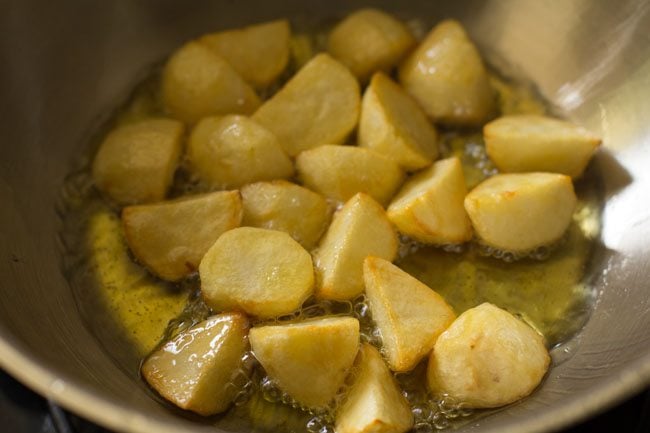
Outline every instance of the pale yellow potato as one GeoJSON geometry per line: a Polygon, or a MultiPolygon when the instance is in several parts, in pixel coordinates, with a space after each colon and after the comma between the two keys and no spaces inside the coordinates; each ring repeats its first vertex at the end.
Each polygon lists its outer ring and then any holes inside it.
{"type": "Polygon", "coordinates": [[[360,193],[350,199],[334,216],[331,224],[314,254],[314,259],[318,281],[316,295],[321,298],[342,300],[353,298],[361,293],[364,287],[363,276],[363,263],[366,257],[375,256],[391,261],[397,256],[398,241],[397,234],[386,216],[384,209],[377,202],[367,195],[360,193]]]}
{"type": "Polygon", "coordinates": [[[570,177],[565,175],[550,173],[526,173],[524,174],[502,174],[491,177],[480,184],[466,196],[464,204],[475,231],[483,243],[504,251],[517,252],[525,252],[540,246],[551,244],[560,239],[570,224],[577,200],[570,177]]]}
{"type": "Polygon", "coordinates": [[[466,311],[439,337],[429,360],[427,376],[429,388],[435,394],[440,395],[444,393],[471,408],[488,408],[502,406],[516,401],[530,394],[540,383],[550,365],[550,358],[542,336],[526,324],[507,312],[489,303],[485,303],[466,311]]]}
{"type": "Polygon", "coordinates": [[[399,372],[409,371],[415,367],[417,363],[430,353],[439,335],[449,327],[456,317],[454,311],[438,293],[388,261],[377,257],[367,257],[364,262],[363,272],[366,296],[368,300],[372,317],[381,334],[384,352],[391,370],[399,372]]]}
{"type": "Polygon", "coordinates": [[[237,188],[248,183],[264,180],[282,179],[291,177],[294,171],[292,161],[284,151],[275,136],[267,129],[253,120],[242,115],[230,115],[222,117],[208,117],[201,120],[193,129],[189,138],[186,156],[190,172],[203,183],[213,188],[222,189],[237,188]]]}
{"type": "Polygon", "coordinates": [[[464,207],[464,201],[467,191],[461,163],[458,158],[454,157],[438,161],[429,168],[424,170],[408,180],[395,197],[388,207],[387,214],[392,223],[396,225],[399,231],[423,243],[440,244],[456,244],[470,240],[472,236],[472,229],[470,221],[464,207]]]}
{"type": "Polygon", "coordinates": [[[418,47],[401,65],[399,71],[399,81],[405,88],[419,103],[431,119],[450,125],[479,125],[488,120],[495,112],[495,95],[490,85],[486,69],[476,48],[467,35],[461,24],[453,20],[445,20],[434,27],[418,47]]]}
{"type": "Polygon", "coordinates": [[[312,293],[314,285],[314,270],[310,254],[287,234],[279,231],[247,227],[241,227],[229,231],[220,236],[204,256],[199,266],[202,298],[209,307],[217,311],[240,310],[257,317],[266,318],[279,316],[296,311],[312,293]]]}
{"type": "Polygon", "coordinates": [[[224,412],[229,406],[239,390],[230,384],[238,369],[242,367],[242,357],[248,347],[246,338],[249,326],[246,317],[238,312],[213,316],[182,333],[152,353],[142,364],[141,373],[145,380],[164,398],[179,407],[206,416],[224,412]]]}
{"type": "Polygon", "coordinates": [[[301,186],[285,181],[279,180],[271,182],[260,182],[244,186],[241,190],[243,202],[243,216],[242,225],[277,230],[286,232],[309,251],[314,247],[326,229],[330,221],[333,209],[322,196],[301,186]]]}
{"type": "Polygon", "coordinates": [[[359,192],[366,193],[382,204],[386,204],[396,192],[404,178],[404,173],[394,161],[380,154],[365,148],[354,146],[330,145],[324,145],[313,149],[302,152],[296,159],[296,167],[299,178],[305,186],[330,198],[339,201],[346,201],[359,192]]]}
{"type": "Polygon", "coordinates": [[[313,409],[321,409],[327,407],[344,383],[345,378],[353,364],[359,348],[359,322],[352,317],[323,317],[322,318],[296,323],[255,327],[250,330],[249,337],[253,353],[273,382],[302,406],[313,409]]]}
{"type": "Polygon", "coordinates": [[[362,9],[351,14],[334,27],[329,36],[327,49],[332,56],[336,58],[349,68],[361,81],[366,81],[375,71],[383,71],[387,72],[401,60],[404,56],[415,44],[415,39],[403,23],[391,15],[376,9],[362,9]]]}
{"type": "Polygon", "coordinates": [[[288,63],[289,57],[290,28],[288,20],[277,20],[232,30],[222,31],[205,35],[200,38],[199,42],[205,45],[228,62],[243,79],[256,88],[263,88],[274,82],[285,69],[288,63]]]}
{"type": "Polygon", "coordinates": [[[115,128],[104,139],[95,157],[92,168],[93,180],[98,189],[120,205],[155,202],[164,199],[173,178],[182,150],[182,137],[184,130],[182,123],[171,119],[158,118],[145,120],[115,128]]]}
{"type": "Polygon", "coordinates": [[[404,169],[410,171],[421,169],[431,164],[438,156],[437,131],[416,102],[398,85],[382,73],[377,73],[373,77],[363,96],[358,132],[358,142],[359,146],[368,148],[384,155],[396,162],[404,169]]]}
{"type": "Polygon", "coordinates": [[[576,178],[582,174],[594,152],[600,144],[601,140],[583,128],[568,122],[539,115],[514,115],[501,117],[485,125],[483,131],[488,155],[501,172],[526,172],[537,171],[561,173],[576,178]]]}
{"type": "Polygon", "coordinates": [[[192,124],[207,116],[233,113],[244,114],[250,114],[259,106],[260,100],[254,91],[232,67],[228,62],[216,54],[208,47],[195,41],[191,41],[180,48],[171,56],[164,68],[162,76],[162,97],[166,110],[175,117],[187,123],[192,124]]]}
{"type": "Polygon", "coordinates": [[[304,66],[272,97],[263,104],[252,117],[275,134],[287,153],[294,156],[304,150],[325,144],[342,143],[357,124],[360,104],[360,90],[357,81],[347,68],[326,54],[318,54],[304,66]]]}
{"type": "Polygon", "coordinates": [[[121,216],[127,242],[134,256],[153,273],[165,280],[176,281],[196,271],[203,256],[219,237],[223,233],[239,226],[242,219],[242,201],[238,191],[224,191],[185,197],[171,201],[152,204],[131,206],[124,208],[121,216]]]}

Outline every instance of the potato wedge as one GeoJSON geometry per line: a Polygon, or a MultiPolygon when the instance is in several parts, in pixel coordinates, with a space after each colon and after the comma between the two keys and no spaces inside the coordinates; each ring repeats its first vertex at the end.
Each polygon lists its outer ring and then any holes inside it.
{"type": "Polygon", "coordinates": [[[514,115],[501,117],[485,125],[483,129],[487,153],[501,172],[532,172],[536,171],[560,173],[576,178],[582,174],[594,152],[600,144],[601,140],[583,128],[569,122],[538,115],[514,115]]]}
{"type": "Polygon", "coordinates": [[[197,270],[203,256],[219,237],[223,233],[239,226],[242,219],[242,201],[238,191],[224,191],[186,197],[171,201],[145,205],[129,206],[122,210],[122,222],[128,244],[135,257],[153,273],[165,280],[177,281],[197,270]]]}
{"type": "Polygon", "coordinates": [[[404,178],[404,173],[395,162],[379,154],[365,148],[354,146],[324,145],[301,153],[296,159],[296,167],[299,178],[305,186],[332,199],[344,202],[360,192],[366,193],[384,205],[389,201],[401,184],[404,178]]]}
{"type": "Polygon", "coordinates": [[[420,104],[431,119],[450,125],[480,125],[495,114],[495,95],[490,85],[487,73],[477,49],[471,41],[460,23],[453,20],[445,20],[434,27],[414,52],[404,61],[399,70],[399,81],[405,88],[420,104]]]}
{"type": "Polygon", "coordinates": [[[277,20],[269,22],[253,25],[239,29],[230,30],[213,33],[202,36],[199,41],[228,62],[243,79],[256,88],[263,88],[274,82],[285,69],[288,63],[289,55],[290,28],[288,20],[277,20]]]}
{"type": "Polygon", "coordinates": [[[453,244],[460,243],[470,240],[472,236],[472,227],[463,203],[467,192],[462,166],[458,158],[453,157],[436,162],[429,168],[417,174],[407,181],[389,205],[387,211],[388,218],[395,224],[399,231],[421,242],[435,244],[453,244]]]}
{"type": "Polygon", "coordinates": [[[251,182],[288,178],[293,175],[293,164],[280,145],[276,137],[264,127],[249,118],[237,114],[221,117],[208,117],[203,119],[193,128],[188,143],[187,158],[190,171],[203,183],[213,188],[222,189],[236,188],[251,182]]]}
{"type": "Polygon", "coordinates": [[[377,349],[367,343],[362,345],[355,364],[357,369],[356,378],[348,394],[346,401],[336,414],[335,431],[339,433],[403,433],[409,431],[413,426],[414,422],[409,403],[402,394],[400,389],[377,349]]]}
{"type": "Polygon", "coordinates": [[[527,173],[525,174],[503,174],[494,176],[481,183],[466,196],[464,204],[476,233],[485,244],[505,251],[516,252],[525,252],[541,246],[553,243],[561,237],[571,222],[577,200],[570,177],[565,175],[549,173],[527,173]]]}
{"type": "Polygon", "coordinates": [[[506,311],[487,302],[466,311],[439,337],[429,360],[427,377],[430,390],[436,394],[446,394],[472,408],[487,408],[503,406],[518,400],[530,394],[540,383],[549,366],[550,358],[541,335],[506,311]]]}
{"type": "Polygon", "coordinates": [[[256,327],[251,329],[249,337],[253,353],[265,370],[270,379],[281,389],[302,406],[313,409],[323,409],[330,403],[344,383],[345,378],[353,364],[359,348],[359,323],[355,318],[338,316],[321,318],[297,323],[256,327]]]}
{"type": "Polygon", "coordinates": [[[438,156],[437,132],[417,103],[402,89],[383,73],[377,73],[373,77],[363,96],[358,133],[358,142],[360,147],[366,147],[383,155],[398,163],[401,167],[408,171],[418,170],[431,164],[438,156]]]}
{"type": "Polygon", "coordinates": [[[368,300],[373,320],[381,332],[384,352],[391,370],[401,372],[409,371],[416,366],[418,362],[430,353],[439,335],[449,327],[456,317],[454,311],[439,294],[390,262],[376,257],[367,257],[364,262],[363,272],[366,296],[368,300]]]}
{"type": "Polygon", "coordinates": [[[253,90],[232,67],[229,63],[202,44],[193,41],[184,45],[171,56],[164,68],[162,78],[162,98],[167,111],[177,118],[189,124],[194,124],[204,117],[214,115],[238,113],[239,114],[250,114],[259,106],[260,100],[253,90]]]}
{"type": "Polygon", "coordinates": [[[199,266],[202,296],[207,305],[215,311],[234,310],[241,310],[251,315],[263,318],[275,317],[295,311],[312,294],[314,283],[314,271],[311,257],[307,251],[287,234],[278,231],[247,227],[240,227],[224,233],[214,244],[204,256],[199,266]]]}
{"type": "Polygon", "coordinates": [[[206,416],[222,412],[228,408],[238,391],[237,387],[229,385],[242,365],[242,357],[248,347],[246,337],[248,330],[248,322],[245,316],[239,313],[229,313],[213,316],[182,333],[152,353],[144,362],[141,369],[142,375],[152,388],[167,400],[179,407],[206,416]]]}
{"type": "Polygon", "coordinates": [[[302,151],[324,144],[341,143],[354,128],[358,119],[360,100],[359,84],[347,68],[326,54],[319,54],[310,60],[303,68],[298,71],[284,87],[262,105],[252,118],[273,132],[289,155],[295,156],[302,151]]]}
{"type": "Polygon", "coordinates": [[[111,131],[102,142],[93,162],[92,171],[93,180],[98,189],[120,205],[155,202],[164,199],[173,178],[182,149],[183,124],[175,120],[158,118],[146,120],[118,127],[111,131]]]}
{"type": "Polygon", "coordinates": [[[377,202],[367,195],[360,193],[351,198],[334,216],[332,223],[320,243],[319,247],[314,253],[314,260],[318,279],[317,296],[326,299],[337,299],[341,300],[353,298],[363,292],[363,263],[366,257],[371,255],[391,261],[397,256],[398,240],[396,232],[387,218],[384,210],[377,202]]]}
{"type": "Polygon", "coordinates": [[[333,209],[322,196],[305,188],[286,181],[278,181],[270,182],[260,182],[244,186],[241,190],[243,202],[243,225],[282,231],[286,232],[306,249],[311,250],[316,244],[329,224],[333,209]]]}
{"type": "Polygon", "coordinates": [[[327,48],[330,54],[345,65],[364,83],[374,72],[379,71],[387,72],[400,61],[407,51],[415,45],[415,40],[406,26],[396,18],[380,10],[367,8],[354,12],[341,21],[330,33],[327,48]]]}

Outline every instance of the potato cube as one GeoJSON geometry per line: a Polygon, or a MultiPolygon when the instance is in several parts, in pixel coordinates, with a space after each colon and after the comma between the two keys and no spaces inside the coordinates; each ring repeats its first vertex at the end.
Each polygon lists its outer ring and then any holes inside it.
{"type": "Polygon", "coordinates": [[[397,235],[384,210],[377,202],[367,195],[360,193],[349,200],[334,216],[332,223],[320,243],[319,247],[314,253],[314,260],[318,279],[317,296],[321,298],[342,300],[353,298],[361,293],[364,287],[363,278],[363,263],[366,257],[371,255],[391,261],[396,257],[398,245],[397,235]]]}
{"type": "Polygon", "coordinates": [[[435,394],[446,394],[472,408],[488,408],[502,406],[516,401],[528,395],[538,386],[549,366],[550,358],[541,335],[509,313],[489,303],[485,303],[466,311],[438,338],[429,361],[427,376],[430,389],[435,394]]]}
{"type": "Polygon", "coordinates": [[[547,245],[559,240],[570,224],[577,200],[570,177],[565,175],[549,173],[528,173],[524,174],[503,174],[494,176],[481,183],[465,197],[465,207],[476,233],[485,244],[504,251],[515,252],[526,252],[540,246],[547,245]]]}
{"type": "Polygon", "coordinates": [[[207,305],[215,311],[234,310],[241,310],[249,314],[263,318],[270,318],[293,312],[312,294],[314,283],[314,271],[311,257],[307,251],[287,234],[282,232],[257,228],[241,227],[229,231],[220,236],[203,258],[199,266],[202,296],[207,305]]]}
{"type": "Polygon", "coordinates": [[[483,129],[487,153],[501,172],[526,172],[537,171],[561,173],[576,178],[582,174],[595,150],[600,144],[601,140],[583,128],[568,122],[537,115],[513,115],[499,118],[487,124],[483,129]]]}
{"type": "Polygon", "coordinates": [[[219,237],[223,233],[239,226],[242,218],[242,202],[238,191],[208,193],[192,197],[185,197],[171,201],[145,205],[129,206],[122,211],[122,221],[128,245],[136,258],[153,273],[166,280],[177,281],[197,270],[203,256],[219,237]]]}
{"type": "Polygon", "coordinates": [[[248,322],[245,316],[239,313],[231,313],[213,316],[182,333],[151,354],[142,365],[142,375],[152,388],[167,400],[179,407],[206,416],[225,411],[230,405],[238,390],[231,382],[237,370],[242,367],[242,358],[248,346],[246,338],[248,329],[248,322]]]}
{"type": "Polygon", "coordinates": [[[93,179],[97,188],[118,204],[122,205],[160,201],[164,198],[173,178],[182,149],[183,126],[180,122],[169,119],[150,119],[118,127],[110,132],[102,143],[94,159],[92,170],[93,179]]]}

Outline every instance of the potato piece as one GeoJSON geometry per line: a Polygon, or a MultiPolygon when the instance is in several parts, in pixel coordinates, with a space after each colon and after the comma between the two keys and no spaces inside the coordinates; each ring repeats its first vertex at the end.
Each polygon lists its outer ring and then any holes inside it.
{"type": "Polygon", "coordinates": [[[359,193],[349,200],[334,216],[332,223],[320,243],[319,247],[314,253],[314,260],[318,277],[317,297],[328,299],[351,299],[363,292],[363,263],[365,258],[371,255],[391,261],[396,257],[398,245],[397,234],[387,218],[383,208],[369,196],[359,193]]]}
{"type": "Polygon", "coordinates": [[[365,81],[376,71],[388,71],[397,64],[410,48],[415,45],[415,39],[404,24],[392,16],[382,11],[375,9],[363,9],[351,14],[342,21],[331,31],[328,42],[328,51],[350,69],[361,81],[365,81]]]}
{"type": "Polygon", "coordinates": [[[505,251],[518,252],[525,252],[541,246],[553,243],[561,237],[569,225],[577,202],[571,179],[566,175],[547,173],[528,173],[524,174],[505,174],[493,176],[480,184],[466,196],[464,204],[473,226],[477,234],[485,244],[505,251]]]}
{"type": "Polygon", "coordinates": [[[314,247],[328,226],[332,213],[332,209],[323,197],[305,188],[286,181],[275,181],[273,182],[261,182],[244,186],[241,191],[244,211],[243,225],[283,231],[288,233],[306,249],[310,250],[314,247]]]}
{"type": "Polygon", "coordinates": [[[472,236],[471,224],[463,204],[467,191],[462,166],[458,158],[453,157],[436,162],[429,168],[415,175],[400,190],[387,209],[388,218],[396,225],[399,231],[419,241],[426,243],[439,244],[460,243],[470,240],[472,236]]]}
{"type": "Polygon", "coordinates": [[[468,37],[460,23],[453,20],[445,20],[432,29],[425,39],[400,67],[399,78],[402,85],[420,104],[432,120],[453,125],[478,125],[488,120],[495,113],[495,96],[489,82],[487,73],[477,49],[468,37]]]}
{"type": "Polygon", "coordinates": [[[248,322],[245,316],[239,313],[230,313],[213,316],[182,333],[151,354],[142,365],[142,376],[161,396],[181,408],[206,416],[222,412],[228,408],[238,391],[235,386],[229,386],[241,365],[241,360],[248,346],[246,339],[248,328],[248,322]]]}
{"type": "Polygon", "coordinates": [[[176,200],[154,204],[125,207],[122,213],[122,222],[128,244],[135,257],[153,273],[166,280],[177,281],[197,270],[203,256],[219,237],[223,233],[239,226],[242,218],[242,201],[238,191],[226,191],[181,198],[176,200]]]}
{"type": "Polygon", "coordinates": [[[228,62],[214,53],[207,47],[197,42],[192,41],[183,46],[172,55],[165,66],[162,77],[162,99],[167,110],[175,117],[189,124],[195,123],[205,116],[236,113],[243,114],[250,114],[259,106],[260,102],[258,97],[250,86],[235,71],[228,62]]]}
{"type": "Polygon", "coordinates": [[[308,187],[334,200],[345,201],[360,192],[366,193],[382,204],[386,204],[394,194],[401,184],[404,178],[404,173],[395,162],[379,154],[364,148],[354,146],[324,145],[301,153],[296,159],[296,168],[300,179],[308,187]]]}
{"type": "Polygon", "coordinates": [[[454,311],[439,294],[404,271],[384,259],[373,257],[367,257],[364,262],[363,273],[366,293],[373,319],[381,332],[384,351],[391,370],[400,372],[409,371],[432,350],[439,335],[449,327],[456,317],[454,311]]]}
{"type": "Polygon", "coordinates": [[[419,169],[429,165],[438,157],[437,132],[417,103],[395,83],[382,73],[377,73],[373,77],[363,97],[358,133],[358,142],[361,147],[366,147],[379,153],[398,163],[403,168],[410,171],[419,169]]]}
{"type": "Polygon", "coordinates": [[[413,418],[408,402],[402,394],[400,389],[377,349],[368,344],[363,344],[357,357],[356,366],[358,370],[355,381],[350,390],[347,399],[336,415],[335,432],[340,433],[403,433],[413,428],[413,418]]]}
{"type": "Polygon", "coordinates": [[[188,142],[187,157],[191,172],[203,182],[213,188],[221,189],[236,188],[251,182],[291,177],[293,173],[293,164],[280,145],[276,137],[264,127],[248,118],[236,114],[223,117],[210,117],[202,119],[193,129],[188,142]]]}
{"type": "Polygon", "coordinates": [[[264,368],[269,377],[281,389],[302,406],[314,409],[324,409],[332,400],[343,384],[346,376],[354,362],[359,347],[359,321],[350,317],[328,317],[296,323],[258,327],[251,329],[249,336],[253,353],[264,368]]]}
{"type": "Polygon", "coordinates": [[[286,67],[289,59],[290,26],[288,20],[277,20],[233,30],[223,31],[205,35],[198,40],[204,44],[229,63],[248,83],[257,88],[264,88],[276,80],[286,67]]]}
{"type": "Polygon", "coordinates": [[[292,77],[287,84],[256,111],[252,118],[274,133],[289,155],[295,156],[302,151],[324,144],[342,143],[356,125],[358,119],[360,100],[359,84],[347,68],[326,54],[319,54],[312,59],[292,77]]]}
{"type": "Polygon", "coordinates": [[[489,303],[485,303],[466,311],[438,338],[429,361],[427,376],[429,386],[432,392],[438,394],[446,393],[456,400],[474,408],[487,408],[503,406],[518,400],[530,394],[541,381],[550,364],[550,358],[541,335],[509,313],[489,303]]]}
{"type": "Polygon", "coordinates": [[[314,283],[314,273],[312,259],[308,252],[287,234],[282,232],[257,228],[241,227],[226,232],[218,239],[205,255],[199,266],[202,296],[207,305],[216,311],[231,310],[242,310],[249,314],[264,318],[275,317],[295,311],[312,294],[314,283]]]}
{"type": "Polygon", "coordinates": [[[502,172],[524,172],[537,171],[561,173],[576,178],[582,174],[595,150],[600,144],[601,140],[583,128],[568,122],[537,115],[514,115],[501,117],[485,125],[483,131],[488,155],[502,172]]]}
{"type": "Polygon", "coordinates": [[[93,180],[98,189],[120,205],[153,202],[164,199],[168,188],[171,184],[182,149],[183,124],[175,120],[161,118],[144,120],[139,122],[118,127],[111,131],[103,141],[94,159],[92,170],[93,180]]]}

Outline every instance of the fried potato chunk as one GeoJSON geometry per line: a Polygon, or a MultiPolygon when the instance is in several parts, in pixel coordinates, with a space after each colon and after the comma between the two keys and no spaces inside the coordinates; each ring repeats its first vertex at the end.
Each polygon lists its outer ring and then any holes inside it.
{"type": "Polygon", "coordinates": [[[230,385],[242,363],[242,358],[248,347],[246,337],[249,325],[245,315],[238,313],[230,313],[213,316],[182,333],[152,353],[143,363],[141,371],[144,378],[162,397],[179,407],[204,416],[208,416],[225,411],[230,405],[239,389],[230,385]]]}
{"type": "Polygon", "coordinates": [[[503,174],[494,176],[481,183],[466,196],[464,204],[476,233],[485,244],[505,251],[516,252],[525,252],[540,246],[547,245],[559,240],[570,224],[577,200],[570,177],[565,175],[549,173],[527,173],[525,174],[503,174]]]}
{"type": "Polygon", "coordinates": [[[275,317],[295,311],[312,294],[314,283],[314,273],[312,259],[308,252],[287,234],[282,232],[257,228],[241,227],[225,232],[206,253],[199,266],[202,296],[207,305],[216,311],[233,310],[241,310],[251,315],[264,318],[275,317]]]}
{"type": "Polygon", "coordinates": [[[430,389],[435,394],[445,393],[472,408],[487,408],[503,406],[518,400],[528,395],[538,386],[549,366],[550,358],[541,335],[506,311],[487,303],[466,311],[438,338],[429,361],[427,376],[430,389]]]}
{"type": "Polygon", "coordinates": [[[432,350],[439,335],[449,327],[456,317],[454,311],[439,294],[404,271],[384,259],[373,257],[367,257],[364,262],[363,272],[366,295],[369,302],[372,317],[381,333],[385,354],[391,370],[401,372],[409,371],[432,350]]]}
{"type": "Polygon", "coordinates": [[[158,118],[144,120],[139,122],[118,127],[111,131],[103,141],[95,157],[92,168],[92,177],[97,188],[118,204],[123,205],[160,201],[164,198],[172,181],[182,149],[183,124],[175,120],[158,118]]]}
{"type": "Polygon", "coordinates": [[[315,409],[325,408],[332,400],[344,383],[345,378],[353,364],[359,348],[359,321],[350,317],[326,317],[313,320],[288,324],[255,327],[251,329],[249,337],[253,353],[265,370],[269,378],[283,391],[304,407],[315,409]]]}
{"type": "Polygon", "coordinates": [[[560,173],[576,178],[582,174],[594,152],[600,144],[601,140],[583,128],[569,122],[538,115],[514,115],[501,117],[485,125],[483,129],[487,153],[501,172],[532,172],[536,171],[560,173]]]}

